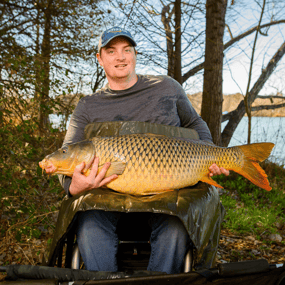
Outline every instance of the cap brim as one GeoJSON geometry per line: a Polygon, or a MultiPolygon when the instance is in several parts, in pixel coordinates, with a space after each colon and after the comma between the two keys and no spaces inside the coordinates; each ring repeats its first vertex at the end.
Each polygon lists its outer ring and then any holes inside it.
{"type": "Polygon", "coordinates": [[[108,40],[103,46],[102,44],[100,48],[104,47],[112,40],[117,37],[124,37],[128,39],[134,47],[137,46],[136,42],[131,38],[129,36],[125,35],[115,35],[109,39],[108,40]]]}

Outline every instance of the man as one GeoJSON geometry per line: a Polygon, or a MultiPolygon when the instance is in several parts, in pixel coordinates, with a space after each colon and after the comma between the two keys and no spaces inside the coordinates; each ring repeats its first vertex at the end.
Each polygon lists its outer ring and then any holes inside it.
{"type": "MultiPolygon", "coordinates": [[[[135,49],[136,43],[129,32],[119,27],[113,27],[102,34],[99,41],[97,58],[100,64],[104,68],[108,82],[106,86],[92,95],[82,98],[78,104],[72,116],[68,130],[63,145],[77,142],[84,139],[84,129],[86,125],[93,122],[116,121],[138,121],[191,128],[195,129],[202,140],[212,141],[210,133],[206,124],[196,112],[192,106],[180,84],[168,76],[147,76],[137,75],[135,71],[137,53],[135,49]]],[[[118,242],[116,227],[121,215],[119,212],[108,212],[96,210],[92,210],[79,213],[78,218],[77,240],[82,257],[88,270],[110,271],[117,271],[116,257],[118,242]]],[[[150,239],[151,243],[151,253],[148,270],[170,273],[177,273],[181,272],[184,257],[190,242],[188,234],[182,223],[177,217],[160,214],[153,214],[149,220],[152,231],[150,239]]],[[[106,163],[97,176],[99,159],[95,157],[90,175],[86,177],[81,173],[85,164],[78,165],[72,178],[63,176],[59,178],[68,195],[76,195],[105,185],[118,176],[104,177],[111,163],[106,163]]],[[[211,176],[223,173],[229,175],[228,171],[215,165],[210,166],[211,176]]],[[[51,172],[53,166],[49,166],[51,172]]]]}

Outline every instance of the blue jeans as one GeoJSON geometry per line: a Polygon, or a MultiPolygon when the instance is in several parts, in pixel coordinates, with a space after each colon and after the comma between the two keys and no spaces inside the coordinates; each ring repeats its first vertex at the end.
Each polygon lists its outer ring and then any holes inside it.
{"type": "MultiPolygon", "coordinates": [[[[110,212],[98,210],[90,210],[79,213],[78,218],[77,238],[78,246],[87,270],[109,271],[114,272],[118,271],[116,256],[118,248],[118,237],[116,233],[117,224],[121,214],[120,212],[110,212]]],[[[190,238],[182,222],[177,217],[164,214],[151,214],[149,221],[150,226],[152,231],[150,239],[151,249],[151,254],[147,270],[165,272],[169,274],[179,273],[182,271],[184,258],[190,245],[190,238]]]]}

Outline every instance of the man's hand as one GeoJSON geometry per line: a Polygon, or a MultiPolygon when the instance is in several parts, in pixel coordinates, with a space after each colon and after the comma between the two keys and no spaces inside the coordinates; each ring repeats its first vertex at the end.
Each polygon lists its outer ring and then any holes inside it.
{"type": "Polygon", "coordinates": [[[209,176],[211,177],[216,175],[220,175],[223,174],[227,176],[229,175],[229,170],[224,169],[223,167],[219,168],[216,164],[212,164],[209,168],[210,171],[209,176]]]}
{"type": "Polygon", "coordinates": [[[105,175],[107,171],[111,164],[110,162],[105,163],[98,175],[97,174],[99,163],[99,158],[95,157],[94,161],[93,161],[89,164],[93,163],[90,174],[86,177],[83,173],[82,175],[82,171],[85,167],[85,163],[84,162],[77,166],[76,167],[73,174],[72,181],[70,185],[69,191],[71,195],[75,195],[88,190],[101,187],[105,185],[118,177],[118,175],[114,174],[108,177],[104,178],[105,175]]]}

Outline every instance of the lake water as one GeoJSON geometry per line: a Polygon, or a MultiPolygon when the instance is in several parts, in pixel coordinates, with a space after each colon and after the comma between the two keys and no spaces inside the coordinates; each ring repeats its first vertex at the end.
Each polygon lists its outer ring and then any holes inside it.
{"type": "MultiPolygon", "coordinates": [[[[277,163],[281,165],[285,165],[285,117],[252,117],[252,129],[251,142],[271,142],[275,144],[275,145],[269,158],[269,160],[277,163]]],[[[241,121],[236,130],[230,142],[229,146],[241,145],[247,143],[248,119],[246,116],[241,121]]],[[[56,115],[52,115],[50,118],[53,123],[58,127],[59,119],[56,115]]],[[[225,121],[222,125],[222,129],[225,127],[226,123],[225,121]]],[[[68,121],[67,126],[68,126],[68,121]]]]}
{"type": "MultiPolygon", "coordinates": [[[[252,117],[252,124],[251,143],[260,142],[271,142],[275,144],[275,145],[269,158],[269,160],[277,163],[281,165],[285,165],[285,117],[252,117]]],[[[233,146],[237,145],[246,144],[247,142],[248,122],[248,118],[244,117],[241,121],[236,130],[230,142],[229,146],[233,146]]],[[[225,121],[222,125],[222,129],[225,127],[226,123],[225,121]]]]}

